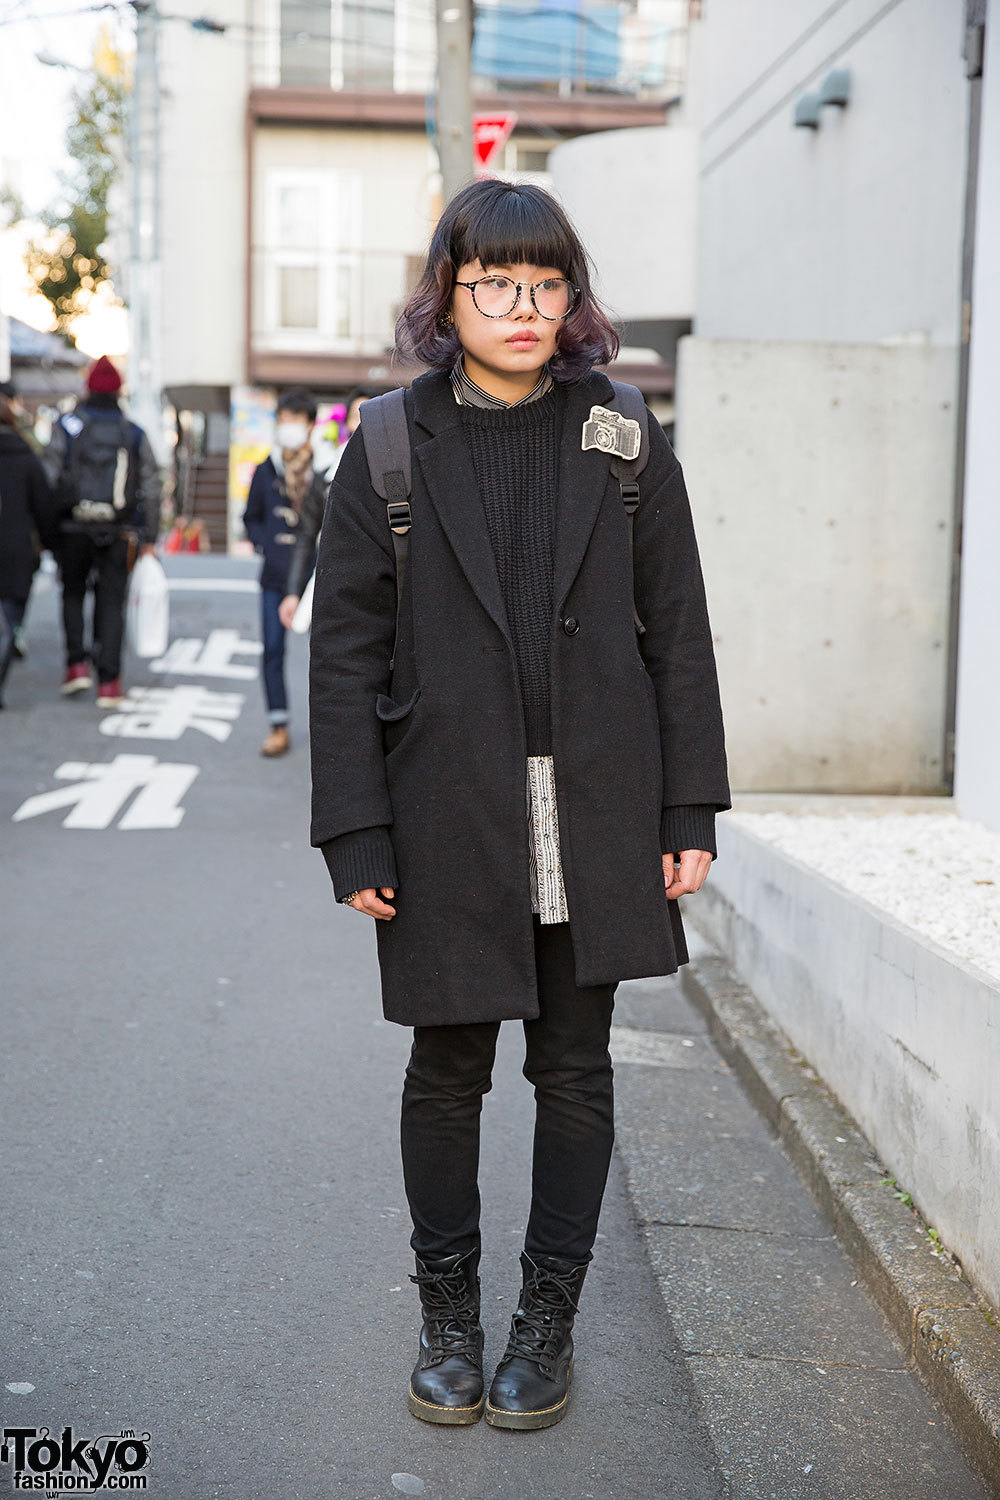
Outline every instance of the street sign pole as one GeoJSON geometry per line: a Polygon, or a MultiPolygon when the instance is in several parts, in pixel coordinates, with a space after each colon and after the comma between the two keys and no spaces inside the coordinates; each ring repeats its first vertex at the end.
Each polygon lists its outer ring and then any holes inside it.
{"type": "Polygon", "coordinates": [[[471,72],[472,19],[471,0],[436,0],[438,59],[437,118],[437,145],[442,177],[443,200],[446,204],[458,191],[473,179],[475,169],[473,149],[471,72]]]}

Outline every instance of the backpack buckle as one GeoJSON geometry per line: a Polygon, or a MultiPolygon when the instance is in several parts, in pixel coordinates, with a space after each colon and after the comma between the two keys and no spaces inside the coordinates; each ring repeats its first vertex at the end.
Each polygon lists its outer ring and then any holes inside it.
{"type": "Polygon", "coordinates": [[[640,491],[638,483],[634,480],[621,480],[620,487],[622,500],[628,515],[632,516],[640,503],[640,491]]]}
{"type": "Polygon", "coordinates": [[[412,523],[410,504],[407,500],[387,502],[387,509],[390,529],[398,534],[405,534],[409,530],[412,523]]]}

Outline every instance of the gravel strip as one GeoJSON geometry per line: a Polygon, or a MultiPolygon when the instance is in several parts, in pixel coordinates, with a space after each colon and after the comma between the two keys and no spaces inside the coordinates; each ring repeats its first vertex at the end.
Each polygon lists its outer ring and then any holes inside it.
{"type": "Polygon", "coordinates": [[[801,814],[732,812],[725,817],[879,907],[965,961],[982,969],[992,979],[1000,982],[1000,834],[950,814],[801,814]]]}

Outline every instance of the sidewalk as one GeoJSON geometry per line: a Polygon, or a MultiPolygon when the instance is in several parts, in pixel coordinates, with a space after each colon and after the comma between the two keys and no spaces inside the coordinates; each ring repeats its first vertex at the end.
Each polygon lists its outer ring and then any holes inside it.
{"type": "MultiPolygon", "coordinates": [[[[945,1415],[933,1404],[885,1320],[815,1207],[805,1184],[714,1046],[676,979],[627,982],[618,989],[614,1041],[618,1111],[618,1146],[635,1212],[734,1500],[976,1500],[989,1494],[969,1467],[945,1415]]],[[[693,963],[703,944],[690,932],[693,963]]]]}

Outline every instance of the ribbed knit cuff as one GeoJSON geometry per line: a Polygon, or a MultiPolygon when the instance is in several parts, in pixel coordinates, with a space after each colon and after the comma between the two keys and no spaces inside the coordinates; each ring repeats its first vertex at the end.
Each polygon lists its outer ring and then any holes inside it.
{"type": "Polygon", "coordinates": [[[338,901],[355,891],[387,886],[395,890],[398,882],[394,852],[388,827],[377,826],[350,832],[330,840],[320,846],[333,882],[335,894],[338,901]]]}
{"type": "Polygon", "coordinates": [[[662,853],[676,853],[689,849],[701,849],[716,857],[715,824],[716,804],[667,806],[662,809],[660,832],[662,853]]]}

